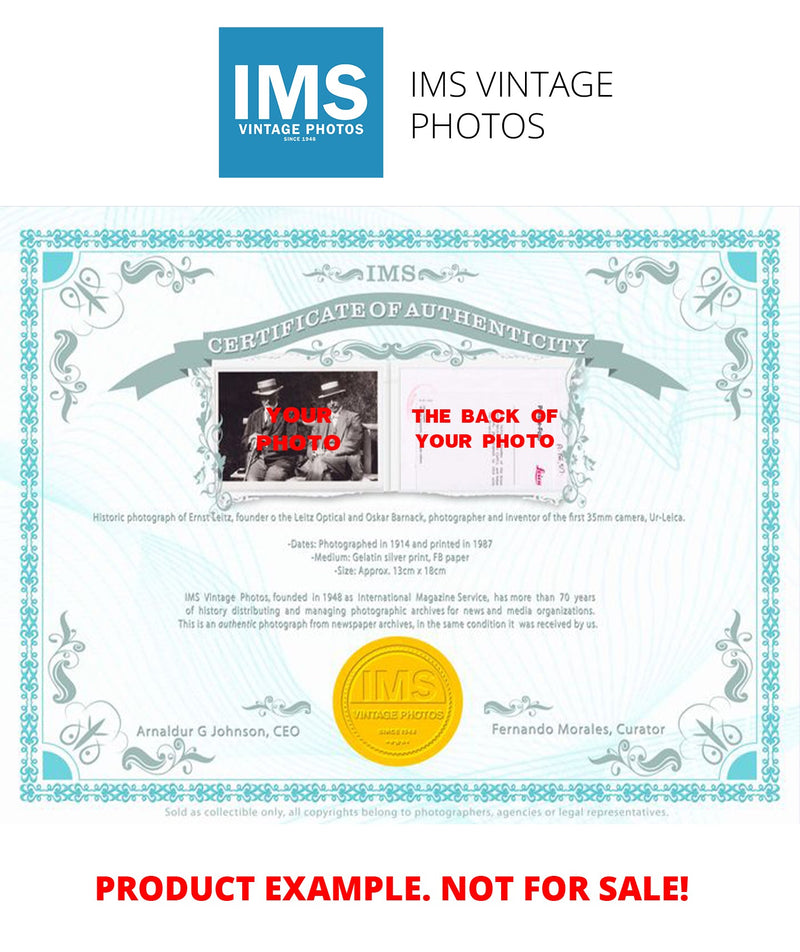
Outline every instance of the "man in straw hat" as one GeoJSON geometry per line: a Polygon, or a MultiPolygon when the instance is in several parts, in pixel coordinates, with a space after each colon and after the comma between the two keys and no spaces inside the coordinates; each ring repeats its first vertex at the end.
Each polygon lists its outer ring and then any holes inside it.
{"type": "Polygon", "coordinates": [[[247,419],[242,440],[246,455],[245,479],[249,481],[283,481],[294,475],[296,455],[293,451],[277,451],[270,445],[260,451],[256,449],[256,441],[259,434],[274,437],[284,436],[288,438],[298,433],[296,423],[287,423],[281,413],[274,423],[267,410],[278,406],[278,395],[282,388],[273,377],[258,382],[257,389],[251,392],[261,398],[261,406],[252,412],[247,419]]]}
{"type": "Polygon", "coordinates": [[[315,452],[308,443],[307,459],[302,468],[308,480],[359,480],[363,478],[362,451],[363,430],[360,415],[343,407],[343,399],[347,389],[336,380],[332,380],[322,384],[318,398],[330,411],[330,421],[318,421],[313,424],[311,435],[318,435],[322,438],[315,452]],[[338,449],[331,451],[324,449],[321,444],[326,436],[337,436],[341,440],[338,449]]]}

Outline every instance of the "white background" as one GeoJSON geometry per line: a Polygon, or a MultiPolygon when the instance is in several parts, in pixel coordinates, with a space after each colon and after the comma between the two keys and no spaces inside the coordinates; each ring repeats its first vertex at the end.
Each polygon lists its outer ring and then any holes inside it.
{"type": "MultiPolygon", "coordinates": [[[[0,52],[1,196],[2,204],[383,205],[799,205],[797,32],[789,3],[694,3],[445,4],[305,3],[301,5],[140,3],[41,3],[4,10],[0,52]],[[385,28],[385,179],[368,181],[217,180],[217,30],[218,26],[381,25],[385,28]],[[542,141],[410,143],[410,70],[475,69],[613,69],[615,98],[545,106],[548,132],[542,141]]],[[[152,811],[22,806],[17,802],[17,621],[16,404],[11,400],[3,435],[3,565],[8,580],[3,618],[6,635],[0,681],[4,861],[0,934],[16,948],[127,949],[185,944],[197,949],[274,946],[295,949],[375,945],[387,950],[457,945],[474,950],[522,945],[578,949],[584,945],[663,949],[684,944],[788,944],[796,929],[798,826],[757,821],[749,825],[438,827],[273,825],[238,822],[157,822],[152,811]],[[339,905],[98,905],[93,899],[96,874],[420,873],[431,886],[440,874],[683,874],[689,876],[689,902],[669,904],[607,904],[339,905]]],[[[640,219],[663,227],[674,215],[626,208],[573,218],[613,226],[640,219]]],[[[5,307],[4,368],[8,381],[16,381],[16,311],[5,307]]],[[[13,211],[3,224],[2,249],[10,248],[24,213],[13,211]]],[[[3,268],[3,302],[15,297],[17,271],[3,268]]],[[[570,213],[527,215],[569,227],[570,213]]],[[[680,213],[680,220],[711,224],[705,211],[680,213]]],[[[796,559],[783,567],[788,578],[796,577],[796,559]]]]}

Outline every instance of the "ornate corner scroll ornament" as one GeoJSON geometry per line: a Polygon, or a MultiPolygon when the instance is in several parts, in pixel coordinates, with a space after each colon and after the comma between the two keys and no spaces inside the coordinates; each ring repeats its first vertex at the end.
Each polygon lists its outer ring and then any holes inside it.
{"type": "Polygon", "coordinates": [[[156,255],[137,262],[124,261],[120,268],[120,274],[123,280],[129,284],[136,284],[141,282],[152,275],[159,286],[171,289],[176,294],[181,292],[187,284],[194,284],[197,278],[203,275],[214,275],[213,271],[208,268],[191,268],[191,260],[188,256],[184,256],[178,265],[164,256],[156,255]]]}
{"type": "Polygon", "coordinates": [[[268,713],[283,717],[293,717],[300,713],[311,714],[311,706],[309,702],[305,701],[298,701],[288,706],[283,700],[268,695],[261,701],[257,701],[251,705],[243,706],[243,710],[250,711],[257,710],[260,716],[265,717],[268,713]]]}
{"type": "Polygon", "coordinates": [[[682,765],[682,760],[678,751],[673,748],[666,748],[649,758],[644,748],[639,745],[632,746],[627,739],[622,739],[616,749],[608,748],[606,753],[596,758],[589,758],[590,762],[597,765],[611,764],[610,770],[613,776],[619,776],[624,767],[629,769],[635,774],[642,776],[651,776],[659,773],[669,768],[674,772],[679,771],[682,765]]]}
{"type": "Polygon", "coordinates": [[[50,634],[48,640],[56,644],[56,649],[48,662],[48,673],[57,691],[53,696],[53,700],[59,704],[65,704],[74,699],[76,695],[75,685],[65,672],[77,667],[80,661],[79,654],[85,650],[85,643],[75,638],[76,631],[67,624],[67,613],[63,612],[60,617],[61,631],[50,634]]]}
{"type": "Polygon", "coordinates": [[[588,440],[583,422],[584,412],[581,387],[584,378],[585,364],[584,360],[576,360],[567,375],[568,404],[566,416],[562,415],[562,426],[566,441],[562,454],[566,468],[568,480],[562,491],[561,501],[569,503],[577,502],[579,506],[584,506],[587,500],[582,490],[591,479],[590,473],[595,469],[595,460],[586,454],[585,447],[588,440]]]}
{"type": "Polygon", "coordinates": [[[317,282],[322,283],[327,279],[337,283],[343,283],[353,280],[358,281],[362,281],[364,277],[363,270],[359,268],[353,268],[344,272],[340,269],[327,264],[323,264],[318,268],[308,273],[304,273],[303,276],[316,279],[317,282]]]}
{"type": "Polygon", "coordinates": [[[195,763],[211,763],[216,758],[202,755],[198,753],[195,747],[187,747],[183,739],[177,738],[170,744],[166,743],[159,746],[154,757],[138,747],[129,747],[123,752],[122,763],[124,769],[129,770],[134,766],[138,767],[148,773],[156,775],[164,775],[179,767],[185,775],[191,774],[195,763]]]}
{"type": "Polygon", "coordinates": [[[712,766],[719,766],[734,749],[742,744],[744,738],[740,728],[726,720],[733,709],[731,705],[746,702],[749,696],[745,689],[753,674],[754,662],[745,645],[752,640],[752,633],[740,631],[742,615],[735,609],[732,625],[725,629],[725,636],[717,641],[715,647],[721,653],[723,665],[734,670],[724,687],[724,697],[714,697],[707,702],[690,705],[680,714],[679,727],[689,750],[698,750],[704,761],[712,766]]]}
{"type": "Polygon", "coordinates": [[[717,388],[726,394],[724,398],[734,410],[734,421],[741,417],[741,407],[740,398],[745,399],[752,397],[753,393],[752,389],[743,385],[752,372],[754,364],[753,357],[743,340],[748,336],[748,331],[741,327],[734,327],[726,333],[724,341],[735,360],[724,365],[722,369],[722,375],[716,382],[717,388]]]}
{"type": "MultiPolygon", "coordinates": [[[[713,697],[706,703],[695,703],[683,710],[678,719],[678,729],[683,739],[681,751],[687,760],[691,760],[693,753],[698,752],[704,761],[711,766],[718,767],[743,741],[743,734],[735,724],[726,721],[732,704],[742,703],[749,698],[744,689],[752,676],[754,667],[753,660],[745,646],[753,638],[749,632],[740,632],[741,616],[735,609],[731,627],[725,629],[725,635],[716,642],[715,648],[722,653],[723,665],[735,670],[724,687],[725,697],[713,697]]],[[[588,759],[595,764],[612,763],[612,773],[617,776],[624,765],[637,773],[655,773],[671,765],[673,770],[679,770],[683,762],[681,755],[672,748],[667,748],[649,760],[641,747],[631,747],[627,740],[622,740],[616,752],[611,748],[601,757],[588,759]]]]}
{"type": "Polygon", "coordinates": [[[79,660],[76,654],[85,650],[85,644],[75,638],[75,630],[68,627],[66,610],[60,615],[61,632],[51,634],[48,639],[58,645],[48,664],[48,671],[59,692],[52,699],[59,704],[71,703],[64,709],[66,724],[58,733],[58,742],[64,754],[68,753],[74,762],[87,766],[94,764],[105,751],[121,753],[123,767],[128,770],[137,765],[149,773],[164,774],[181,765],[184,773],[190,774],[194,763],[209,763],[215,758],[199,755],[194,747],[187,748],[181,739],[160,746],[154,757],[138,747],[128,747],[128,736],[123,732],[120,714],[115,706],[104,700],[96,700],[86,704],[75,701],[76,688],[64,671],[76,667],[79,660]]]}
{"type": "Polygon", "coordinates": [[[50,392],[50,399],[62,401],[61,416],[64,421],[68,423],[68,416],[72,407],[77,401],[77,394],[85,392],[87,384],[80,380],[80,369],[75,365],[67,362],[77,347],[77,336],[71,331],[62,329],[56,331],[54,336],[58,342],[50,358],[49,365],[50,371],[59,388],[50,392]]]}
{"type": "Polygon", "coordinates": [[[620,293],[626,293],[629,288],[642,286],[647,274],[662,284],[673,286],[673,294],[679,301],[679,312],[684,323],[693,330],[703,331],[712,327],[731,328],[725,336],[725,344],[734,357],[736,362],[726,364],[716,384],[717,388],[725,393],[725,400],[734,408],[734,421],[741,416],[741,399],[752,397],[752,391],[742,385],[753,369],[752,357],[743,340],[748,334],[743,328],[735,328],[736,316],[732,311],[741,300],[743,291],[728,275],[721,265],[709,265],[687,286],[685,281],[677,282],[680,267],[675,260],[666,265],[652,258],[639,256],[623,264],[614,256],[609,259],[607,268],[591,268],[585,274],[600,276],[607,285],[613,284],[620,293]]]}
{"type": "Polygon", "coordinates": [[[469,271],[454,263],[453,265],[444,267],[437,272],[429,268],[420,268],[417,273],[417,276],[420,281],[425,280],[431,280],[438,283],[444,283],[454,280],[462,284],[466,277],[477,277],[478,273],[469,271]]]}
{"type": "Polygon", "coordinates": [[[748,695],[744,690],[752,675],[754,666],[752,657],[743,645],[752,640],[752,634],[748,632],[740,632],[741,617],[739,612],[734,609],[734,620],[730,628],[725,629],[725,637],[716,642],[716,649],[721,652],[723,664],[727,667],[735,669],[734,673],[726,684],[724,690],[725,696],[735,703],[741,703],[748,700],[748,695]]]}
{"type": "Polygon", "coordinates": [[[222,481],[225,459],[219,452],[219,443],[222,426],[222,420],[217,421],[213,407],[211,378],[208,369],[192,369],[190,373],[192,385],[200,395],[201,407],[197,420],[200,430],[199,445],[197,451],[202,459],[202,465],[194,475],[195,482],[201,486],[201,493],[211,498],[212,504],[222,510],[230,509],[233,501],[231,494],[222,488],[222,481]]]}
{"type": "Polygon", "coordinates": [[[524,695],[522,697],[510,700],[508,705],[495,701],[489,701],[484,704],[484,714],[495,714],[506,717],[515,717],[527,711],[530,716],[536,716],[537,711],[545,711],[552,710],[552,706],[543,705],[536,701],[531,701],[530,696],[524,695]]]}
{"type": "Polygon", "coordinates": [[[616,256],[609,257],[607,268],[592,268],[587,271],[586,275],[595,275],[601,277],[606,285],[614,284],[618,292],[622,294],[627,293],[628,289],[640,287],[644,282],[647,275],[664,285],[669,285],[675,282],[679,273],[679,266],[677,261],[672,261],[665,265],[655,259],[644,256],[638,256],[622,264],[616,256]]]}
{"type": "Polygon", "coordinates": [[[473,360],[485,354],[496,354],[497,350],[490,348],[476,348],[469,339],[462,340],[460,346],[443,340],[426,340],[404,345],[396,342],[384,342],[378,345],[364,341],[354,340],[340,341],[326,347],[321,339],[315,339],[308,348],[290,348],[287,353],[302,355],[309,360],[317,359],[324,366],[329,367],[336,363],[349,361],[355,356],[362,356],[379,360],[391,359],[408,360],[427,354],[436,362],[446,362],[455,367],[460,366],[467,360],[473,360]]]}
{"type": "Polygon", "coordinates": [[[61,402],[61,415],[64,422],[69,422],[69,412],[77,402],[77,394],[84,392],[88,386],[80,378],[80,368],[67,362],[77,348],[78,336],[86,336],[97,330],[110,328],[120,320],[125,310],[124,303],[118,293],[118,288],[111,287],[107,282],[121,283],[116,275],[101,277],[97,270],[89,266],[83,266],[73,277],[68,284],[61,288],[58,296],[63,305],[72,312],[71,329],[62,328],[55,331],[54,336],[57,342],[49,362],[49,370],[59,388],[50,392],[50,398],[61,402]]]}
{"type": "Polygon", "coordinates": [[[81,268],[59,292],[59,299],[73,314],[72,329],[59,329],[54,333],[57,343],[49,363],[49,369],[59,388],[50,393],[51,399],[62,401],[61,418],[67,423],[70,410],[77,401],[76,395],[86,390],[86,383],[80,380],[80,371],[76,365],[66,363],[77,347],[78,335],[85,336],[96,330],[108,329],[120,321],[125,312],[125,304],[119,292],[124,283],[137,284],[152,274],[159,286],[171,288],[174,293],[180,293],[187,284],[194,284],[199,276],[215,273],[209,268],[192,268],[190,257],[184,256],[178,265],[164,256],[156,255],[137,262],[123,261],[119,274],[102,275],[94,268],[88,265],[81,268]]]}

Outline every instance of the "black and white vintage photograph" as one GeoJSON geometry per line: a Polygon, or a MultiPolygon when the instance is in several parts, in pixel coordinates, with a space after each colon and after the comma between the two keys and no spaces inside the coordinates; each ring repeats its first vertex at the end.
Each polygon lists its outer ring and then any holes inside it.
{"type": "Polygon", "coordinates": [[[323,490],[354,488],[352,484],[361,483],[363,489],[376,488],[379,480],[379,375],[377,371],[290,371],[268,366],[259,370],[220,370],[217,374],[218,413],[221,426],[219,449],[224,458],[223,480],[246,488],[323,490]]]}

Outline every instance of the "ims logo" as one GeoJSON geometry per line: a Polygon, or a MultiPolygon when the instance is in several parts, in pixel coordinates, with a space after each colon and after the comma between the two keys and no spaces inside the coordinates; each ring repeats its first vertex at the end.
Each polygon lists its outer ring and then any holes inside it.
{"type": "Polygon", "coordinates": [[[382,28],[220,28],[219,39],[219,176],[229,177],[383,177],[383,34],[382,28]]]}
{"type": "Polygon", "coordinates": [[[374,667],[367,667],[360,673],[360,683],[354,686],[352,701],[364,703],[375,702],[397,702],[437,703],[443,701],[443,693],[439,684],[439,680],[434,672],[426,668],[414,670],[402,668],[386,669],[374,667]]]}

